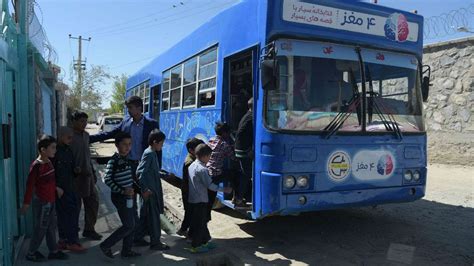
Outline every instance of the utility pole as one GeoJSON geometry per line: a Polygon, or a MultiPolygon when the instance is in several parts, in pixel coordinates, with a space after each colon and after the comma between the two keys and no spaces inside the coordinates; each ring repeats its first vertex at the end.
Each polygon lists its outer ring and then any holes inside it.
{"type": "Polygon", "coordinates": [[[79,90],[79,95],[80,105],[82,105],[82,71],[86,69],[86,60],[82,60],[82,41],[91,41],[91,40],[90,36],[88,39],[83,39],[82,36],[77,37],[73,37],[70,33],[68,38],[78,40],[78,60],[74,60],[73,65],[74,63],[74,69],[76,70],[77,74],[77,86],[79,90]]]}

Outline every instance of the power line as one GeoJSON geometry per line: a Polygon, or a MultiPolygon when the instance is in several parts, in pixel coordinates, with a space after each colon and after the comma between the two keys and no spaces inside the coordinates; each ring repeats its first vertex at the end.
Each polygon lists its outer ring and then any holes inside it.
{"type": "Polygon", "coordinates": [[[119,68],[130,65],[137,63],[142,62],[146,60],[152,59],[152,58],[156,57],[156,55],[152,55],[154,56],[151,56],[144,58],[134,61],[120,65],[115,66],[111,67],[110,68],[110,69],[114,69],[119,68]]]}
{"type": "MultiPolygon", "coordinates": [[[[108,32],[102,34],[104,35],[98,35],[97,37],[101,38],[111,36],[128,32],[133,31],[138,31],[161,25],[172,22],[182,20],[181,16],[180,18],[177,18],[166,21],[161,21],[156,20],[152,22],[148,22],[133,26],[124,28],[124,29],[119,30],[115,30],[108,32]]],[[[198,8],[190,11],[192,11],[193,12],[188,12],[182,13],[179,15],[186,15],[186,17],[191,17],[196,15],[200,15],[205,12],[224,7],[231,3],[233,3],[236,1],[230,1],[223,4],[215,6],[208,8],[198,8]]],[[[170,18],[176,16],[174,15],[170,15],[172,16],[164,17],[165,18],[170,18]]]]}
{"type": "Polygon", "coordinates": [[[185,5],[184,1],[181,1],[177,4],[173,4],[172,6],[165,10],[160,12],[151,13],[147,15],[128,20],[123,22],[93,29],[86,32],[87,33],[98,32],[107,31],[114,28],[129,24],[132,22],[138,21],[167,12],[181,6],[185,5]]]}

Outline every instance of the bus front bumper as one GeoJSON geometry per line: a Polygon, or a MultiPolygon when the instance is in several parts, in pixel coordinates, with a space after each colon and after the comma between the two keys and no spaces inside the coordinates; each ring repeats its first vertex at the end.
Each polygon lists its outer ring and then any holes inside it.
{"type": "Polygon", "coordinates": [[[383,188],[370,189],[346,191],[322,192],[301,193],[289,194],[284,194],[281,203],[284,205],[286,199],[286,206],[282,206],[281,210],[277,212],[280,215],[289,215],[297,213],[321,210],[346,208],[350,207],[371,206],[390,203],[394,203],[409,202],[417,200],[421,198],[425,195],[425,185],[418,185],[416,186],[410,186],[383,188]]]}

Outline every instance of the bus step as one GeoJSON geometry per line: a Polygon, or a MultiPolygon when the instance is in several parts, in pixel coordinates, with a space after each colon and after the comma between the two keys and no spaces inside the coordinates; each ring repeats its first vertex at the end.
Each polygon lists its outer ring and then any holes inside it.
{"type": "Polygon", "coordinates": [[[226,200],[224,201],[224,205],[225,205],[233,209],[238,210],[247,211],[251,211],[252,209],[252,204],[250,203],[246,203],[246,204],[245,208],[244,206],[236,208],[234,204],[233,204],[231,200],[226,200]]]}

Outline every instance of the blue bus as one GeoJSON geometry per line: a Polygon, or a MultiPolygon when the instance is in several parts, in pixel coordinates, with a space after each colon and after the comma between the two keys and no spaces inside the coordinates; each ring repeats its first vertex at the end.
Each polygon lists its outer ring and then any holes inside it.
{"type": "MultiPolygon", "coordinates": [[[[423,27],[423,16],[368,3],[352,1],[314,0],[242,0],[217,15],[130,77],[127,83],[127,96],[134,94],[146,98],[145,113],[159,121],[160,128],[168,136],[163,149],[162,169],[180,176],[186,154],[185,141],[192,136],[206,141],[215,134],[213,127],[217,121],[225,121],[235,131],[241,118],[246,111],[246,102],[252,96],[254,100],[254,155],[251,204],[248,213],[255,219],[276,215],[286,215],[320,210],[413,201],[424,197],[427,173],[426,134],[423,115],[423,102],[428,98],[429,70],[422,67],[423,27]]],[[[218,194],[218,199],[225,205],[232,207],[231,195],[218,194]]]]}

